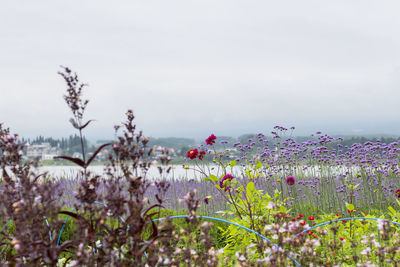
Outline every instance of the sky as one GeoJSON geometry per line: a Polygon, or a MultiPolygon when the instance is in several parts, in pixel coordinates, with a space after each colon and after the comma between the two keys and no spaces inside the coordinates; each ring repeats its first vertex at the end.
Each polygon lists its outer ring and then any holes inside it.
{"type": "Polygon", "coordinates": [[[142,129],[146,136],[206,138],[210,133],[228,136],[262,132],[268,134],[275,125],[296,126],[296,135],[307,135],[320,130],[329,134],[355,135],[378,134],[400,135],[400,34],[399,1],[337,0],[333,1],[309,0],[256,1],[250,0],[204,0],[200,1],[182,0],[111,1],[3,0],[0,12],[0,122],[25,137],[45,136],[64,137],[76,133],[68,121],[72,115],[64,101],[66,86],[58,73],[61,64],[77,72],[82,82],[89,83],[82,95],[90,101],[84,118],[97,120],[87,128],[86,135],[90,140],[114,138],[113,126],[123,121],[126,110],[133,109],[138,129],[142,129]]]}

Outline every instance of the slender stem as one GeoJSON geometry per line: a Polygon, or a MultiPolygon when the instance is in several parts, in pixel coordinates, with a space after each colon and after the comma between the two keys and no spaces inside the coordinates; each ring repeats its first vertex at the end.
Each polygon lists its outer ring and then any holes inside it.
{"type": "Polygon", "coordinates": [[[86,162],[85,152],[84,143],[82,132],[81,128],[79,131],[80,137],[81,146],[83,161],[86,162]]]}
{"type": "Polygon", "coordinates": [[[84,176],[86,180],[87,177],[87,170],[86,161],[85,152],[83,138],[82,131],[83,130],[79,129],[80,139],[81,144],[82,156],[83,162],[86,164],[83,166],[84,170],[84,176]]]}
{"type": "Polygon", "coordinates": [[[241,220],[242,218],[241,213],[239,211],[237,207],[236,203],[233,199],[232,195],[230,191],[228,191],[229,193],[229,195],[231,199],[232,203],[234,206],[238,215],[240,218],[241,220]]]}

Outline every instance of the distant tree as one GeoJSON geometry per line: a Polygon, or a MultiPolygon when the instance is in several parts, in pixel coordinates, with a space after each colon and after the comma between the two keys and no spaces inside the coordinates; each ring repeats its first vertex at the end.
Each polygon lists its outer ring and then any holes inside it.
{"type": "Polygon", "coordinates": [[[257,135],[255,134],[245,134],[243,135],[242,135],[238,137],[238,141],[243,144],[247,144],[249,139],[255,140],[257,139],[257,135]]]}

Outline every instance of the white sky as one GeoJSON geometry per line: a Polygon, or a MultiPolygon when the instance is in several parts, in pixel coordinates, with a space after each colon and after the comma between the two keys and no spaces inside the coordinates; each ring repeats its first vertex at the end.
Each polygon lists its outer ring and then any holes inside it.
{"type": "Polygon", "coordinates": [[[337,0],[333,1],[310,0],[268,1],[203,0],[199,1],[182,0],[110,1],[98,0],[42,1],[2,0],[0,10],[0,121],[23,136],[66,136],[75,132],[68,120],[71,115],[62,97],[66,88],[61,77],[57,75],[60,65],[68,66],[80,75],[81,80],[90,84],[83,95],[90,100],[86,118],[98,120],[87,129],[89,139],[113,138],[113,125],[123,121],[126,109],[133,108],[138,128],[151,136],[207,137],[209,133],[234,136],[246,133],[259,132],[269,133],[274,125],[296,126],[296,134],[308,134],[320,130],[333,134],[356,134],[381,133],[400,134],[400,33],[400,1],[337,0]]]}

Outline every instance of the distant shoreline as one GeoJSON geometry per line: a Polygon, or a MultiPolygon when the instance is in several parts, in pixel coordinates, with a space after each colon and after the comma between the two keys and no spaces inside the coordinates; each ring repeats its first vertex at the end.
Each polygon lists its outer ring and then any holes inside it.
{"type": "MultiPolygon", "coordinates": [[[[67,160],[41,160],[43,161],[39,161],[39,166],[78,166],[74,164],[67,160]]],[[[194,161],[188,160],[185,163],[184,158],[180,157],[177,157],[170,162],[169,165],[190,165],[188,166],[194,165],[194,161]]],[[[94,161],[89,165],[94,166],[100,166],[105,165],[110,162],[108,161],[94,161]]],[[[212,161],[208,160],[204,160],[203,163],[212,163],[212,161]]],[[[159,160],[158,163],[160,163],[159,160]]]]}

